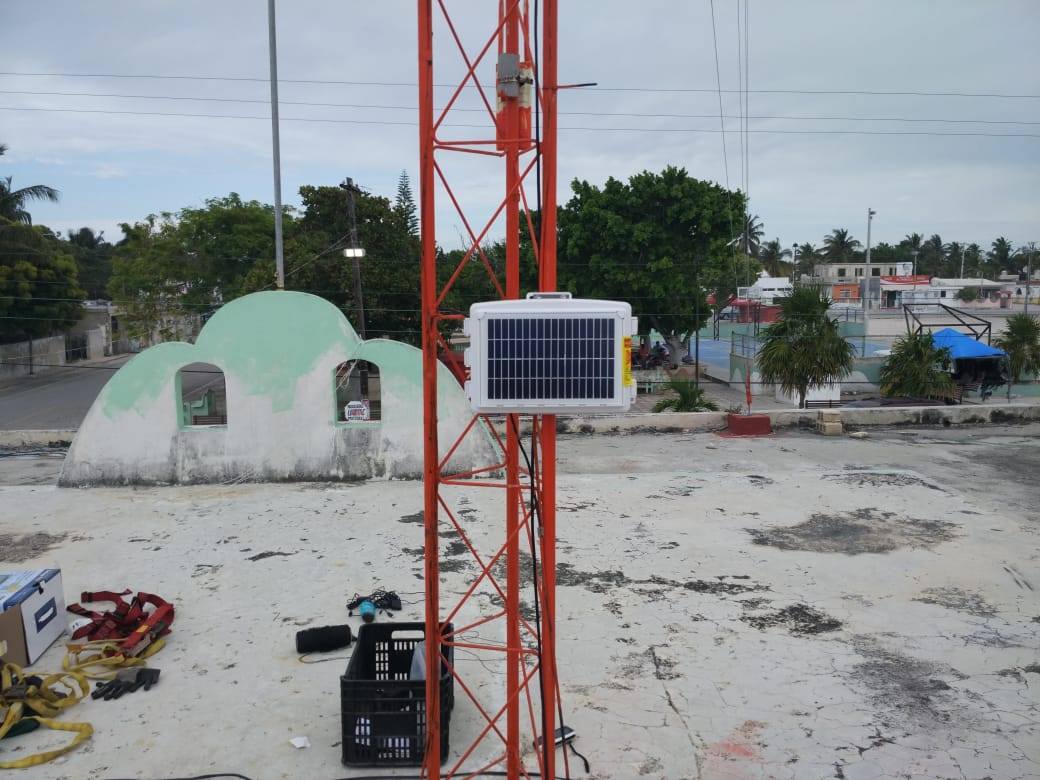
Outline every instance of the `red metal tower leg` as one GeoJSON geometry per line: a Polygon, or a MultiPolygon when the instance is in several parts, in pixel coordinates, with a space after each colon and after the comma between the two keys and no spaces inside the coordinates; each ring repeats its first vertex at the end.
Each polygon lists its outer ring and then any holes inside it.
{"type": "MultiPolygon", "coordinates": [[[[438,440],[437,387],[439,324],[462,316],[440,310],[450,289],[470,260],[482,263],[498,293],[507,299],[520,297],[520,206],[530,201],[524,187],[540,159],[544,183],[541,239],[537,243],[540,290],[556,289],[556,0],[544,0],[543,62],[536,62],[530,39],[529,0],[499,0],[496,24],[474,49],[466,49],[443,0],[418,0],[419,35],[420,189],[424,403],[424,465],[427,741],[423,775],[428,778],[476,777],[491,767],[505,768],[510,779],[529,778],[533,768],[524,764],[523,748],[547,734],[548,765],[536,750],[541,777],[555,777],[552,732],[558,687],[555,659],[555,417],[535,418],[531,451],[532,474],[520,469],[519,415],[507,415],[505,442],[490,428],[504,459],[496,465],[452,471],[450,461],[463,439],[483,426],[475,417],[441,454],[438,440]],[[506,659],[505,701],[497,708],[484,707],[458,669],[451,667],[456,701],[466,701],[480,718],[479,735],[442,769],[439,677],[437,673],[452,647],[506,659]],[[453,188],[442,157],[460,154],[500,157],[504,165],[504,197],[484,224],[468,219],[453,188]],[[506,499],[504,538],[490,551],[477,551],[466,531],[465,519],[453,512],[441,489],[497,488],[506,499]],[[442,512],[476,561],[480,574],[453,606],[439,610],[438,512],[442,512]],[[543,625],[540,645],[535,640],[539,633],[520,613],[520,551],[534,518],[526,505],[533,489],[542,532],[537,542],[543,563],[537,582],[543,625]],[[438,279],[434,187],[441,186],[461,220],[471,241],[462,260],[438,279]],[[447,99],[435,111],[433,99],[434,14],[442,15],[449,35],[436,38],[456,46],[466,73],[447,99]],[[475,131],[465,140],[439,137],[446,129],[445,116],[467,89],[475,89],[487,111],[487,135],[475,131]],[[532,148],[524,78],[543,69],[540,100],[545,119],[542,146],[532,148]],[[522,72],[516,83],[503,84],[498,96],[487,94],[479,74],[489,72],[496,53],[516,56],[522,72]],[[504,285],[500,283],[480,244],[504,223],[506,258],[504,285]],[[462,620],[462,610],[482,583],[502,599],[500,611],[462,620]],[[465,634],[504,621],[505,646],[465,638],[465,634]],[[544,717],[537,722],[532,687],[540,682],[544,717]],[[475,752],[486,740],[505,748],[491,757],[475,752]],[[442,616],[456,628],[442,640],[440,622],[442,616]],[[495,562],[505,562],[505,587],[497,579],[495,562]],[[525,705],[530,728],[520,721],[525,705]],[[476,759],[482,768],[470,768],[476,759]]],[[[525,223],[534,240],[532,218],[527,212],[525,223]]],[[[512,63],[504,67],[512,79],[512,63]]]]}
{"type": "MultiPolygon", "coordinates": [[[[540,153],[542,160],[542,203],[539,257],[539,285],[542,291],[555,291],[557,287],[556,269],[557,257],[557,117],[558,77],[557,0],[544,0],[542,7],[543,21],[541,60],[538,64],[540,78],[543,127],[540,153]]],[[[556,415],[543,415],[540,426],[541,506],[542,535],[541,540],[543,608],[545,629],[542,641],[542,668],[543,734],[552,735],[555,730],[557,675],[555,647],[556,627],[556,610],[555,599],[556,577],[556,415]]],[[[546,759],[543,777],[555,778],[555,750],[549,750],[546,759]]]]}
{"type": "Polygon", "coordinates": [[[420,167],[421,277],[423,369],[424,441],[424,544],[426,691],[427,740],[425,759],[426,775],[431,778],[440,778],[440,653],[438,524],[439,466],[437,401],[437,298],[434,179],[433,80],[433,59],[432,0],[418,0],[420,167]]]}
{"type": "MultiPolygon", "coordinates": [[[[508,647],[506,685],[509,692],[516,690],[521,676],[519,593],[520,585],[519,560],[519,523],[521,495],[519,488],[519,416],[510,414],[507,430],[506,449],[506,530],[510,540],[507,547],[506,638],[508,647]]],[[[504,101],[498,121],[504,124],[506,201],[505,217],[506,283],[505,299],[519,298],[519,151],[518,147],[519,125],[519,105],[516,99],[504,101]]],[[[515,696],[509,703],[507,714],[507,780],[519,780],[520,762],[520,698],[515,696]]],[[[519,10],[516,3],[507,8],[500,4],[500,29],[504,42],[503,52],[519,53],[519,10]]]]}

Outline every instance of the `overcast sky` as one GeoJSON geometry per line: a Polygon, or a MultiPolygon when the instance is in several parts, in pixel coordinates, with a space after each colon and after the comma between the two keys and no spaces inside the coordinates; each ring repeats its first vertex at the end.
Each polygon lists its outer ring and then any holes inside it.
{"type": "MultiPolygon", "coordinates": [[[[829,0],[749,0],[749,111],[751,119],[748,151],[751,210],[764,221],[767,239],[818,243],[832,227],[847,227],[864,240],[866,208],[875,207],[874,240],[895,242],[911,230],[984,245],[1003,234],[1017,245],[1040,237],[1040,2],[1033,0],[885,0],[854,3],[829,0]],[[851,94],[855,91],[993,93],[1028,97],[851,94]],[[779,131],[884,131],[886,135],[775,133],[779,131]],[[1007,135],[901,135],[892,133],[979,133],[1007,135]],[[873,122],[818,117],[871,117],[873,122]]],[[[0,168],[17,186],[44,182],[62,190],[60,204],[33,206],[34,220],[62,230],[87,225],[119,238],[118,224],[234,192],[271,202],[270,125],[267,117],[267,21],[265,0],[69,0],[0,0],[0,141],[11,147],[0,168]],[[112,78],[96,74],[230,77],[247,80],[112,78]],[[83,111],[238,115],[252,119],[89,113],[83,111]]],[[[561,0],[561,82],[598,82],[600,89],[562,92],[559,167],[562,203],[575,176],[597,183],[672,164],[683,166],[694,176],[740,188],[743,177],[739,119],[738,0],[714,0],[725,119],[728,168],[723,163],[710,0],[561,0]]],[[[282,112],[283,190],[287,204],[297,203],[300,184],[336,184],[348,175],[373,193],[392,196],[401,169],[417,177],[416,4],[408,0],[281,0],[278,19],[282,112]],[[290,83],[291,79],[399,83],[403,86],[290,83]],[[351,107],[295,105],[291,102],[347,104],[351,107]]],[[[448,161],[449,175],[472,220],[483,220],[503,185],[497,162],[448,161]]],[[[491,32],[497,3],[447,0],[463,38],[473,49],[491,32]]],[[[438,84],[459,72],[447,33],[437,36],[438,84]]],[[[462,228],[442,197],[437,234],[441,244],[456,245],[462,228]]],[[[477,123],[481,114],[457,110],[448,123],[477,123]]],[[[460,108],[480,105],[470,90],[460,108]]],[[[479,72],[486,83],[494,70],[490,61],[479,72]]],[[[450,131],[466,138],[477,131],[459,127],[450,131]]]]}

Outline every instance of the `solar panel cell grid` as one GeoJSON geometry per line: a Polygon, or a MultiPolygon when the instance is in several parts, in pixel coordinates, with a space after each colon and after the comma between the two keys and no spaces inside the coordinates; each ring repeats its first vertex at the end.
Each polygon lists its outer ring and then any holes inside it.
{"type": "Polygon", "coordinates": [[[490,317],[487,324],[487,389],[489,399],[527,401],[543,399],[600,400],[612,398],[615,366],[615,319],[611,317],[583,317],[522,318],[490,317]]]}

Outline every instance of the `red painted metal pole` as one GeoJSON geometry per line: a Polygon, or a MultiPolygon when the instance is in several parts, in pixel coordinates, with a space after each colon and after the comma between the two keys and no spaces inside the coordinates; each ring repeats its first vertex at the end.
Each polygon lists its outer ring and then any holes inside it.
{"type": "MultiPolygon", "coordinates": [[[[557,0],[543,0],[542,49],[538,65],[541,90],[543,126],[540,153],[542,166],[542,205],[539,256],[539,286],[542,291],[556,291],[557,231],[557,185],[558,9],[557,0]]],[[[555,650],[556,524],[556,415],[543,415],[540,428],[541,500],[541,534],[543,622],[547,630],[543,631],[541,652],[543,717],[542,734],[550,741],[555,730],[557,675],[555,650]]],[[[555,749],[547,751],[547,763],[543,770],[543,777],[555,778],[555,749]]]]}
{"type": "MultiPolygon", "coordinates": [[[[522,659],[520,640],[520,611],[519,536],[516,532],[519,524],[521,493],[519,489],[519,416],[509,414],[506,445],[506,481],[508,485],[506,500],[507,565],[506,606],[506,638],[508,649],[506,683],[508,702],[506,768],[508,780],[518,780],[520,771],[520,697],[512,694],[519,689],[522,659]]],[[[519,146],[516,139],[519,135],[519,103],[516,97],[504,99],[499,121],[504,126],[505,144],[506,203],[505,214],[506,274],[505,299],[516,299],[520,296],[519,277],[519,146]]],[[[499,8],[507,14],[500,26],[504,33],[504,53],[519,54],[519,13],[516,4],[507,9],[499,8]]]]}
{"type": "Polygon", "coordinates": [[[426,776],[432,780],[440,778],[440,652],[438,526],[439,461],[437,399],[437,299],[434,174],[433,85],[433,17],[432,0],[418,0],[418,61],[419,107],[421,265],[424,437],[424,549],[426,696],[426,743],[425,762],[426,776]]]}

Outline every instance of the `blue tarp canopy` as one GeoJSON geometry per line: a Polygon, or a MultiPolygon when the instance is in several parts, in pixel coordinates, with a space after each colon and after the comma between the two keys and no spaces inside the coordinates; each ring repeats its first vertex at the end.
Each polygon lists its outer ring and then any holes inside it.
{"type": "Polygon", "coordinates": [[[934,343],[938,347],[944,347],[948,348],[953,359],[989,358],[1007,356],[1004,351],[977,341],[972,337],[948,327],[932,334],[934,343]]]}

